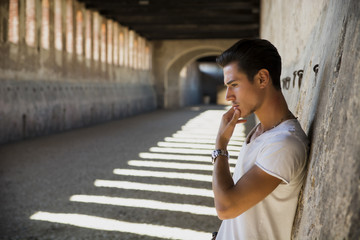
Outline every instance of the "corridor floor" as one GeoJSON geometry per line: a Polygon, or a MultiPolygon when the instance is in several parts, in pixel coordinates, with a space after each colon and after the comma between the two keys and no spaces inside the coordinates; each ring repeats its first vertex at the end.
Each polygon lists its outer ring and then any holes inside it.
{"type": "MultiPolygon", "coordinates": [[[[161,110],[103,124],[0,146],[0,239],[126,239],[188,239],[192,240],[211,239],[211,232],[216,231],[220,224],[213,205],[213,197],[211,189],[211,178],[212,168],[210,154],[214,146],[215,137],[221,116],[225,110],[225,106],[197,106],[176,110],[161,110]]],[[[253,125],[253,120],[244,125],[238,125],[229,147],[232,168],[245,135],[253,125]]]]}

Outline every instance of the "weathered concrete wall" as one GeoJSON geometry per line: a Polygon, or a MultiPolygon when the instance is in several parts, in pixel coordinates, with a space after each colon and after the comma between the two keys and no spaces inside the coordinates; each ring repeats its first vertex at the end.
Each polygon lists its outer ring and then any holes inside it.
{"type": "Polygon", "coordinates": [[[154,51],[153,56],[153,65],[158,107],[175,108],[180,106],[179,87],[179,75],[182,68],[188,64],[201,57],[218,55],[237,41],[229,38],[229,40],[177,40],[155,41],[153,43],[153,47],[154,51]]]}
{"type": "MultiPolygon", "coordinates": [[[[25,12],[24,1],[19,1],[19,41],[15,43],[10,42],[8,38],[9,16],[9,1],[1,0],[0,13],[0,144],[11,141],[42,135],[116,119],[156,109],[156,97],[154,88],[152,71],[137,67],[123,66],[113,63],[109,63],[107,55],[105,61],[89,59],[85,55],[85,36],[84,38],[82,55],[76,52],[76,41],[73,41],[73,54],[65,50],[65,34],[62,38],[63,50],[56,50],[54,44],[54,29],[52,19],[50,23],[50,45],[48,49],[41,47],[41,26],[40,17],[41,2],[36,0],[37,8],[36,37],[34,46],[29,46],[25,40],[25,12]]],[[[73,1],[75,9],[84,9],[83,4],[73,1]]],[[[74,29],[73,33],[74,39],[76,35],[74,18],[74,29]]]]}
{"type": "Polygon", "coordinates": [[[270,40],[278,49],[283,60],[283,71],[282,78],[290,77],[289,89],[282,89],[293,112],[297,115],[304,129],[312,140],[308,166],[308,173],[303,192],[300,198],[298,212],[294,223],[293,234],[294,239],[360,239],[360,133],[360,27],[360,2],[356,0],[343,1],[331,0],[327,1],[323,0],[317,1],[308,0],[302,1],[262,1],[261,8],[261,37],[270,40]],[[294,79],[293,72],[303,69],[303,76],[299,88],[299,75],[294,79]],[[318,72],[313,71],[318,63],[318,72]]]}
{"type": "Polygon", "coordinates": [[[71,82],[8,80],[0,80],[0,143],[23,139],[57,132],[74,128],[87,126],[98,123],[122,118],[154,109],[156,107],[154,90],[149,85],[131,84],[125,84],[113,82],[106,83],[96,82],[71,82]]]}

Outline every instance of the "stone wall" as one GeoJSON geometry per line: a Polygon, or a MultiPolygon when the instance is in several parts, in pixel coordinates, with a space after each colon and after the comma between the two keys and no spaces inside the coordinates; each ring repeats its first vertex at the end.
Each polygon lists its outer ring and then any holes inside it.
{"type": "Polygon", "coordinates": [[[107,83],[97,82],[71,82],[8,80],[0,80],[0,143],[1,143],[54,133],[75,128],[82,127],[130,116],[152,110],[156,108],[155,95],[153,88],[146,84],[127,84],[112,82],[107,83]]]}
{"type": "Polygon", "coordinates": [[[293,234],[293,239],[359,239],[360,235],[360,128],[359,124],[360,116],[360,2],[356,0],[343,1],[331,0],[314,1],[310,0],[298,1],[267,1],[263,0],[261,6],[261,37],[270,40],[278,49],[283,61],[283,70],[282,77],[284,86],[283,91],[291,109],[298,117],[304,129],[308,134],[311,141],[311,149],[309,157],[307,177],[300,200],[296,218],[294,223],[293,234]]]}

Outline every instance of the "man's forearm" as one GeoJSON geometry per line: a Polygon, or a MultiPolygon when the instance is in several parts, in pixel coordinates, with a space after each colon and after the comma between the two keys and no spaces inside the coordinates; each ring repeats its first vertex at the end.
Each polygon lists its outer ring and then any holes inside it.
{"type": "Polygon", "coordinates": [[[231,188],[235,186],[230,172],[228,160],[226,156],[219,156],[216,160],[214,165],[212,185],[214,194],[215,206],[218,213],[226,210],[228,206],[232,204],[229,202],[228,191],[231,191],[231,188]]]}
{"type": "MultiPolygon", "coordinates": [[[[213,177],[213,188],[215,205],[219,218],[222,219],[228,215],[229,209],[234,206],[232,195],[233,197],[234,183],[229,168],[228,157],[220,155],[216,158],[214,166],[213,177]]],[[[221,122],[216,140],[215,147],[217,149],[226,150],[229,141],[232,135],[235,128],[236,124],[241,122],[245,122],[247,120],[239,120],[241,114],[239,108],[231,107],[223,116],[221,122]]]]}

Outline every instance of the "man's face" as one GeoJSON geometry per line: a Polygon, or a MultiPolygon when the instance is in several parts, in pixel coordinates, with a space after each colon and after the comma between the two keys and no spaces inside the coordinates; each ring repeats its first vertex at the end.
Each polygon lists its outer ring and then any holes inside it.
{"type": "Polygon", "coordinates": [[[224,83],[227,87],[226,100],[232,102],[233,107],[237,107],[241,113],[241,117],[246,117],[257,110],[260,106],[262,98],[262,94],[256,79],[253,83],[249,81],[248,76],[244,73],[239,71],[236,61],[235,63],[231,63],[223,68],[224,76],[224,83]]]}

